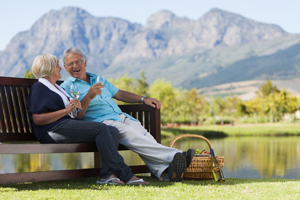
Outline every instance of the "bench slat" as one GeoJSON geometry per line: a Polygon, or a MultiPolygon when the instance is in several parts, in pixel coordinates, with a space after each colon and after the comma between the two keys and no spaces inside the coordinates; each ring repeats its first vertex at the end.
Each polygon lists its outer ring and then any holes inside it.
{"type": "Polygon", "coordinates": [[[0,76],[0,85],[17,86],[24,86],[31,87],[34,83],[38,81],[37,79],[18,78],[10,77],[6,77],[0,76]]]}
{"type": "MultiPolygon", "coordinates": [[[[60,180],[73,179],[80,178],[95,177],[99,177],[99,176],[101,169],[99,168],[94,168],[90,169],[86,169],[66,170],[59,170],[51,171],[37,172],[19,173],[5,174],[1,174],[0,184],[11,184],[23,182],[34,182],[51,181],[60,180]]],[[[143,173],[150,173],[150,171],[148,167],[144,165],[140,165],[142,166],[131,166],[132,171],[134,174],[143,173]]]]}
{"type": "Polygon", "coordinates": [[[4,87],[2,86],[0,86],[0,133],[6,133],[6,126],[4,118],[5,114],[4,113],[5,111],[3,105],[4,107],[3,98],[3,92],[2,92],[4,87]]]}
{"type": "Polygon", "coordinates": [[[15,87],[11,86],[13,87],[6,87],[6,91],[8,106],[8,110],[10,115],[9,119],[10,119],[12,131],[15,133],[19,132],[18,126],[17,123],[17,117],[15,113],[15,107],[19,108],[18,104],[15,104],[13,97],[14,94],[15,96],[13,89],[15,87]]]}
{"type": "Polygon", "coordinates": [[[160,116],[160,110],[157,109],[156,108],[154,112],[150,112],[150,130],[152,134],[153,134],[155,138],[158,143],[161,143],[161,133],[160,116]],[[155,120],[158,119],[160,120],[155,120]]]}
{"type": "Polygon", "coordinates": [[[18,96],[20,107],[21,122],[22,124],[21,128],[25,129],[24,130],[24,132],[29,133],[31,132],[29,126],[30,122],[29,120],[29,116],[27,115],[26,100],[24,93],[25,93],[26,89],[26,88],[21,87],[17,87],[18,96]]]}
{"type": "Polygon", "coordinates": [[[10,109],[13,114],[12,117],[12,120],[14,125],[14,129],[17,133],[21,131],[22,127],[24,127],[23,125],[20,107],[21,104],[18,93],[17,88],[16,86],[13,86],[9,89],[11,89],[11,100],[10,109]],[[15,116],[14,118],[13,116],[14,114],[15,116]]]}
{"type": "Polygon", "coordinates": [[[12,133],[12,127],[11,123],[10,116],[8,108],[8,101],[7,103],[8,97],[5,95],[7,94],[6,89],[8,87],[1,85],[1,95],[2,105],[3,113],[4,123],[2,125],[3,129],[2,127],[2,132],[5,133],[12,133]]]}
{"type": "Polygon", "coordinates": [[[23,132],[19,133],[0,133],[0,142],[17,142],[19,141],[24,142],[22,141],[26,142],[33,141],[37,142],[37,140],[34,134],[32,133],[26,133],[23,132]]]}
{"type": "Polygon", "coordinates": [[[26,125],[27,123],[29,127],[28,126],[29,130],[28,133],[33,133],[33,129],[31,123],[28,112],[27,111],[26,105],[26,101],[29,95],[30,87],[24,87],[23,90],[24,94],[23,92],[24,96],[25,104],[26,111],[25,109],[26,116],[26,120],[25,118],[26,121],[26,125]]]}
{"type": "Polygon", "coordinates": [[[150,116],[149,111],[145,111],[144,114],[144,119],[145,123],[144,127],[148,130],[149,133],[150,131],[150,123],[149,114],[150,116]]]}
{"type": "MultiPolygon", "coordinates": [[[[23,144],[0,144],[0,154],[29,154],[34,153],[38,154],[49,153],[67,153],[86,152],[98,152],[97,148],[95,144],[96,143],[85,143],[59,144],[42,144],[38,143],[30,144],[27,143],[23,144]]],[[[120,144],[118,150],[128,150],[127,148],[120,144]]]]}
{"type": "Polygon", "coordinates": [[[138,113],[138,118],[137,119],[144,125],[145,124],[144,119],[143,115],[144,117],[144,112],[138,112],[137,115],[138,113]]]}

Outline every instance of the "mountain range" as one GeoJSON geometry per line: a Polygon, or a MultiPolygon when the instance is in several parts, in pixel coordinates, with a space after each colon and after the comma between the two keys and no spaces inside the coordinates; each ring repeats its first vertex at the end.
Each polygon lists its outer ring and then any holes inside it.
{"type": "MultiPolygon", "coordinates": [[[[173,86],[185,88],[201,88],[214,86],[222,84],[240,81],[273,79],[271,80],[283,80],[300,77],[300,34],[289,34],[277,25],[258,22],[230,12],[214,8],[209,11],[197,20],[192,20],[185,17],[179,17],[170,11],[162,10],[150,16],[144,26],[137,23],[132,23],[123,19],[111,17],[96,17],[81,8],[73,7],[66,7],[60,10],[51,10],[36,21],[28,31],[21,32],[14,36],[4,50],[0,52],[0,76],[21,77],[30,67],[35,57],[40,54],[54,54],[61,60],[64,49],[74,46],[79,48],[87,55],[87,71],[98,73],[108,78],[122,76],[126,74],[134,78],[139,78],[143,70],[149,83],[159,78],[171,82],[173,86]]],[[[68,77],[64,71],[63,78],[68,77]]]]}

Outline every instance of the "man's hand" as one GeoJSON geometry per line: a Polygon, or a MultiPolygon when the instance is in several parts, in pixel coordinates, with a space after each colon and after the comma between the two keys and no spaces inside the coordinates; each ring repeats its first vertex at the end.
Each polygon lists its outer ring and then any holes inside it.
{"type": "Polygon", "coordinates": [[[144,102],[145,104],[150,106],[154,108],[160,109],[161,107],[161,103],[159,100],[152,98],[148,98],[147,96],[144,100],[144,102]]]}
{"type": "Polygon", "coordinates": [[[91,100],[92,99],[96,97],[96,95],[101,94],[102,94],[102,88],[104,88],[104,87],[100,81],[99,83],[95,83],[95,84],[91,86],[86,96],[91,100]]]}

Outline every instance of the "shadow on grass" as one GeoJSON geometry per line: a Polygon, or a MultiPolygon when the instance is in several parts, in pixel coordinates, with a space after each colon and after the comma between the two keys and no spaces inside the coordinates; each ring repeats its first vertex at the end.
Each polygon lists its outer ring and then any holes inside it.
{"type": "MultiPolygon", "coordinates": [[[[225,182],[221,183],[217,182],[213,180],[183,180],[182,184],[187,185],[201,186],[212,185],[224,186],[229,185],[247,184],[254,183],[264,183],[289,182],[291,181],[296,182],[300,182],[300,180],[298,179],[281,179],[275,178],[277,179],[271,178],[264,178],[254,179],[250,179],[240,178],[242,179],[236,178],[227,178],[225,182]]],[[[149,186],[159,187],[173,186],[174,182],[164,182],[160,181],[157,179],[152,178],[151,180],[147,180],[151,185],[149,186]]]]}
{"type": "MultiPolygon", "coordinates": [[[[58,181],[52,181],[33,183],[24,183],[16,184],[0,185],[0,189],[3,188],[12,189],[15,191],[24,191],[28,190],[28,191],[56,189],[73,190],[83,189],[98,190],[105,190],[114,189],[125,186],[118,186],[102,185],[96,184],[97,178],[83,178],[81,179],[68,180],[58,181]]],[[[203,180],[199,181],[195,180],[185,180],[180,184],[187,185],[201,186],[212,185],[217,185],[221,186],[242,184],[259,183],[267,183],[284,182],[288,182],[292,181],[295,182],[299,182],[299,179],[272,179],[274,178],[247,179],[229,178],[223,183],[219,183],[213,180],[203,180]]],[[[143,187],[168,187],[179,183],[173,182],[167,182],[159,181],[157,178],[141,176],[144,180],[149,182],[150,184],[143,187]]],[[[137,185],[126,185],[126,187],[140,187],[137,185]]]]}
{"type": "Polygon", "coordinates": [[[219,183],[213,180],[203,180],[199,181],[193,180],[189,180],[183,181],[183,183],[193,185],[232,185],[241,184],[258,183],[266,183],[285,182],[291,181],[295,182],[299,182],[300,180],[298,179],[283,179],[275,178],[277,179],[271,178],[262,178],[254,179],[236,178],[227,178],[225,182],[221,183],[219,183]]]}

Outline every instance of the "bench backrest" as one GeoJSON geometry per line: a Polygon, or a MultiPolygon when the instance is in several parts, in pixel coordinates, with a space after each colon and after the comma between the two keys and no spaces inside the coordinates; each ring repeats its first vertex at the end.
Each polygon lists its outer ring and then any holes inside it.
{"type": "MultiPolygon", "coordinates": [[[[38,79],[13,78],[9,77],[0,77],[0,142],[28,141],[36,141],[27,111],[26,106],[26,100],[28,96],[30,88],[38,79]]],[[[121,110],[127,113],[138,119],[144,126],[155,138],[159,142],[161,141],[160,134],[160,111],[158,110],[142,104],[136,104],[134,105],[120,105],[121,110]]]]}
{"type": "Polygon", "coordinates": [[[4,77],[0,77],[0,106],[1,104],[0,111],[0,141],[2,142],[13,141],[17,141],[36,140],[36,139],[32,131],[31,123],[30,122],[26,108],[26,100],[29,93],[30,87],[38,80],[34,79],[12,78],[4,77]]]}

